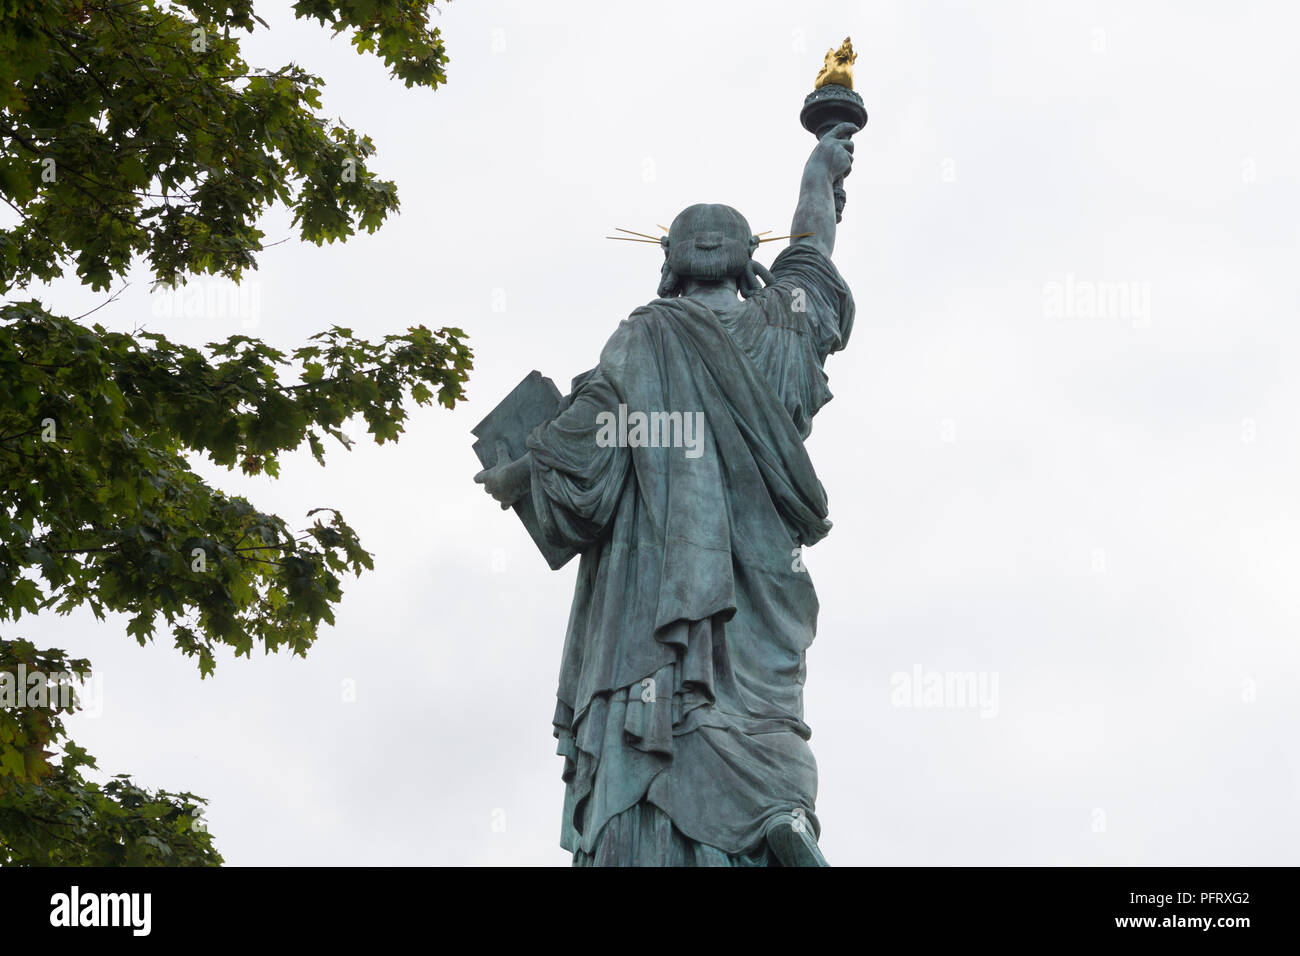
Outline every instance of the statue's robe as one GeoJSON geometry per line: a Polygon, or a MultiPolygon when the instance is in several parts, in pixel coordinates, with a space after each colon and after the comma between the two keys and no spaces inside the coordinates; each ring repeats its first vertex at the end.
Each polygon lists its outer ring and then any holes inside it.
{"type": "Polygon", "coordinates": [[[554,728],[567,786],[560,843],[581,863],[764,863],[763,825],[779,812],[804,817],[816,833],[816,768],[803,715],[804,656],[815,635],[818,600],[797,549],[820,540],[830,530],[826,497],[804,447],[813,416],[831,397],[823,367],[826,356],[846,345],[855,313],[851,294],[830,259],[806,243],[786,248],[771,265],[775,282],[731,311],[717,312],[689,298],[655,299],[622,322],[603,350],[598,367],[576,379],[558,417],[530,434],[532,499],[547,540],[582,553],[561,665],[554,728]],[[622,404],[627,412],[703,412],[702,455],[690,458],[682,447],[601,447],[602,411],[617,415],[622,404]]]}

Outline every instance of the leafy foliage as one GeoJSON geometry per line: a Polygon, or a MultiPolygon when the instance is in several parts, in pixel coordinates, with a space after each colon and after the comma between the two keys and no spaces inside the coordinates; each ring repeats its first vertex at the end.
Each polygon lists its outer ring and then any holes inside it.
{"type": "MultiPolygon", "coordinates": [[[[276,201],[291,207],[302,238],[317,243],[348,237],[357,226],[373,232],[398,205],[395,184],[378,179],[365,164],[375,150],[370,139],[318,115],[322,80],[292,63],[273,70],[250,68],[241,58],[237,33],[259,27],[250,0],[122,3],[118,0],[0,0],[0,135],[8,141],[0,167],[0,192],[23,219],[17,227],[0,232],[0,287],[60,277],[69,258],[83,282],[102,289],[138,255],[146,256],[160,282],[173,283],[188,273],[214,273],[237,279],[263,247],[257,217],[276,201]]],[[[294,12],[353,33],[353,43],[360,51],[378,54],[407,85],[438,86],[444,79],[445,52],[438,32],[427,25],[428,4],[409,0],[354,0],[342,3],[299,0],[294,12]]]]}
{"type": "MultiPolygon", "coordinates": [[[[145,645],[164,624],[175,646],[209,676],[219,645],[249,657],[254,646],[304,655],[342,596],[340,575],[372,568],[371,556],[337,510],[316,508],[303,529],[209,485],[189,465],[194,454],[249,474],[279,475],[279,456],[304,444],[323,465],[328,438],[351,447],[342,425],[359,414],[378,443],[396,440],[404,430],[407,400],[451,408],[461,399],[473,358],[460,329],[415,327],[370,342],[336,325],[288,354],[242,334],[197,349],[150,332],[122,333],[53,314],[30,298],[0,304],[0,625],[41,611],[129,614],[128,633],[145,645]]],[[[319,245],[375,229],[398,208],[396,188],[370,170],[371,139],[319,115],[322,80],[292,63],[274,69],[251,67],[240,56],[240,34],[265,27],[249,0],[0,0],[0,196],[10,207],[12,224],[0,230],[0,291],[10,292],[75,271],[81,282],[100,290],[142,258],[159,283],[173,285],[203,273],[239,280],[264,248],[258,218],[275,203],[291,208],[299,237],[319,245]]],[[[59,708],[9,707],[0,698],[0,863],[220,863],[207,834],[193,828],[199,797],[138,789],[122,775],[101,787],[81,775],[95,761],[64,736],[59,708]]],[[[446,50],[428,20],[431,4],[409,0],[298,0],[294,13],[349,35],[358,52],[377,56],[404,85],[435,88],[445,81],[446,50]]],[[[40,664],[85,676],[90,665],[16,640],[0,640],[0,670],[40,664]]]]}
{"type": "Polygon", "coordinates": [[[0,677],[12,674],[12,680],[0,690],[13,693],[20,677],[32,673],[65,677],[49,694],[48,706],[0,708],[0,865],[78,865],[82,866],[217,865],[222,861],[202,820],[203,800],[189,793],[149,792],[132,783],[128,775],[119,774],[102,786],[84,779],[80,768],[96,766],[92,757],[65,737],[61,715],[75,710],[75,682],[90,677],[88,661],[67,659],[60,651],[38,652],[28,641],[0,641],[0,677]],[[63,751],[60,761],[52,760],[55,745],[63,751]]]}

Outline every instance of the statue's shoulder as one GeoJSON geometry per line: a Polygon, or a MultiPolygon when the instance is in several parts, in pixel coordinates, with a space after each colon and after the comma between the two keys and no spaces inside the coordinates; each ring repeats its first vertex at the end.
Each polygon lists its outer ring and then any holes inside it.
{"type": "Polygon", "coordinates": [[[618,331],[627,334],[651,328],[664,323],[671,322],[675,316],[679,316],[688,309],[679,296],[675,298],[655,298],[633,310],[620,325],[618,331]]]}
{"type": "Polygon", "coordinates": [[[690,306],[685,304],[681,298],[656,298],[633,310],[618,326],[607,341],[601,355],[601,365],[618,365],[633,359],[629,357],[641,355],[646,347],[654,348],[650,343],[659,337],[658,333],[664,326],[671,325],[689,311],[690,306]]]}
{"type": "Polygon", "coordinates": [[[606,368],[623,365],[629,361],[629,357],[640,350],[647,339],[646,333],[659,319],[660,309],[653,308],[654,301],[635,309],[616,327],[606,342],[601,352],[600,365],[606,368]]]}
{"type": "Polygon", "coordinates": [[[654,321],[666,319],[675,311],[683,309],[683,301],[680,297],[666,298],[658,297],[635,309],[630,314],[627,321],[639,320],[644,321],[654,321]]]}
{"type": "Polygon", "coordinates": [[[771,268],[774,274],[779,273],[788,265],[795,264],[816,264],[825,269],[838,271],[835,266],[832,257],[828,255],[817,246],[809,242],[791,243],[779,252],[773,261],[771,268]]]}

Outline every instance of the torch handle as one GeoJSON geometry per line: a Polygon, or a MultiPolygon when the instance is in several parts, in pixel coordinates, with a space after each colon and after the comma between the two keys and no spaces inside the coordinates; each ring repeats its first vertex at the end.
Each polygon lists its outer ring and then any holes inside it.
{"type": "Polygon", "coordinates": [[[842,213],[847,200],[846,192],[843,186],[843,176],[832,183],[835,208],[836,222],[838,225],[842,220],[842,213]]]}

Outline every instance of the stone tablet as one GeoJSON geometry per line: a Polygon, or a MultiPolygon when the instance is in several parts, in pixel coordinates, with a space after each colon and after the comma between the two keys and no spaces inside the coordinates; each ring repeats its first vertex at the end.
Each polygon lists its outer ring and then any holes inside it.
{"type": "MultiPolygon", "coordinates": [[[[477,439],[472,448],[484,467],[489,468],[496,464],[497,441],[504,443],[511,457],[518,458],[527,451],[526,438],[539,425],[553,420],[560,410],[561,398],[560,392],[552,380],[533,369],[471,432],[477,439]]],[[[542,535],[531,496],[525,495],[512,506],[550,567],[554,571],[566,564],[578,552],[553,546],[542,535]]]]}

